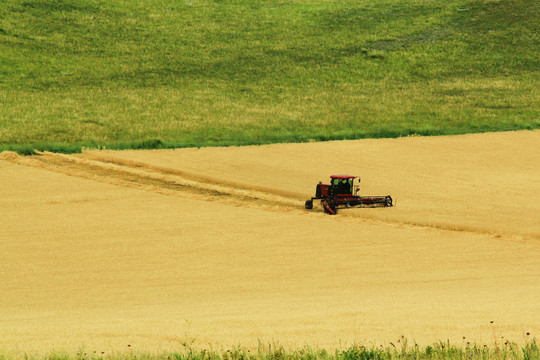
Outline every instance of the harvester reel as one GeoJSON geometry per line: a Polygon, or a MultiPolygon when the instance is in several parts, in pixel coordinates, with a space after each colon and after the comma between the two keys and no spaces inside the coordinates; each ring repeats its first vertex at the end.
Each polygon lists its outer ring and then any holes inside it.
{"type": "Polygon", "coordinates": [[[305,209],[313,209],[313,200],[320,200],[325,213],[335,215],[339,208],[368,207],[394,207],[391,195],[381,196],[365,196],[359,195],[359,187],[360,180],[357,176],[341,175],[331,175],[331,184],[324,184],[320,181],[316,187],[315,196],[305,202],[305,209]],[[355,179],[358,179],[358,185],[353,184],[355,179]]]}

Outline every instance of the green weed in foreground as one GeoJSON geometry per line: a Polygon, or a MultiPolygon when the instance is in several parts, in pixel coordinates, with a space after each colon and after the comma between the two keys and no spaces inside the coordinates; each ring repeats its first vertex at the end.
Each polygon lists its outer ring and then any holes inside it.
{"type": "Polygon", "coordinates": [[[3,0],[0,4],[0,150],[16,147],[70,151],[71,147],[144,148],[239,145],[418,135],[438,135],[540,128],[540,2],[533,0],[500,0],[410,1],[406,0],[338,1],[316,0],[219,1],[103,0],[3,0]]]}
{"type": "Polygon", "coordinates": [[[522,346],[507,341],[503,344],[491,346],[466,344],[461,346],[456,346],[446,342],[441,342],[425,347],[407,344],[406,339],[400,339],[397,345],[391,343],[386,347],[368,347],[357,345],[341,350],[329,351],[322,349],[314,349],[307,346],[298,350],[286,350],[282,347],[271,345],[265,346],[260,344],[257,350],[253,351],[239,347],[226,350],[197,350],[185,344],[180,352],[168,352],[159,354],[141,353],[130,351],[109,354],[102,352],[87,352],[81,351],[74,355],[70,355],[66,353],[53,353],[42,355],[19,354],[19,355],[0,354],[0,360],[13,360],[21,358],[29,360],[39,360],[43,359],[52,360],[136,360],[260,360],[383,360],[406,359],[417,360],[428,359],[463,360],[485,360],[490,359],[503,360],[540,360],[540,350],[535,339],[522,346]]]}

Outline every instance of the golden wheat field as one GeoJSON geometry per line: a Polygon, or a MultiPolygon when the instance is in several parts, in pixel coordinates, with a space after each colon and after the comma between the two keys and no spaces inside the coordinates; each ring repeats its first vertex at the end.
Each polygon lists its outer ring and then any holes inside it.
{"type": "Polygon", "coordinates": [[[242,147],[144,151],[86,151],[77,155],[49,154],[24,158],[4,151],[0,156],[0,350],[15,352],[85,351],[158,351],[179,349],[186,343],[199,347],[257,346],[260,341],[295,348],[304,346],[334,348],[360,343],[367,345],[389,344],[402,336],[421,345],[447,339],[458,345],[466,341],[488,344],[509,339],[518,343],[540,335],[540,130],[443,137],[387,139],[242,147]],[[393,208],[345,209],[330,217],[317,208],[304,210],[304,201],[314,195],[316,182],[327,182],[330,174],[360,175],[362,195],[391,195],[397,203],[393,208]]]}

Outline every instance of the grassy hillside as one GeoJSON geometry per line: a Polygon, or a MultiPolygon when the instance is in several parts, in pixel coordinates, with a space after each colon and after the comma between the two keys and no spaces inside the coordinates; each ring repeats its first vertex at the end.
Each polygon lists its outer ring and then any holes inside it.
{"type": "Polygon", "coordinates": [[[3,0],[0,4],[0,148],[74,150],[82,146],[120,148],[258,144],[278,142],[442,134],[540,128],[540,3],[536,0],[373,0],[369,1],[347,0],[171,0],[3,0]]]}

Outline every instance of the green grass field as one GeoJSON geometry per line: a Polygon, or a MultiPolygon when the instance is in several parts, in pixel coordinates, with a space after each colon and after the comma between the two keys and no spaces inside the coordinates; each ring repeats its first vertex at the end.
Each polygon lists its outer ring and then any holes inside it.
{"type": "Polygon", "coordinates": [[[133,351],[110,353],[80,349],[75,355],[59,352],[38,355],[26,354],[13,355],[0,353],[0,360],[14,360],[20,358],[27,360],[157,360],[399,360],[492,360],[540,360],[539,348],[535,340],[529,341],[523,347],[507,341],[501,344],[490,346],[465,344],[458,346],[443,342],[424,347],[407,344],[406,339],[401,339],[396,344],[392,343],[386,347],[368,347],[357,345],[341,350],[329,351],[322,349],[313,349],[307,346],[297,350],[286,350],[281,347],[274,345],[265,346],[261,344],[257,350],[252,351],[239,347],[226,350],[194,349],[189,345],[184,344],[180,352],[166,352],[159,354],[142,353],[133,351]]]}
{"type": "Polygon", "coordinates": [[[145,0],[3,0],[0,4],[0,149],[78,151],[81,147],[144,148],[236,145],[418,135],[431,135],[540,128],[540,2],[533,0],[375,0],[369,1],[291,0],[145,0]]]}

